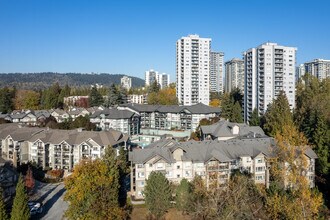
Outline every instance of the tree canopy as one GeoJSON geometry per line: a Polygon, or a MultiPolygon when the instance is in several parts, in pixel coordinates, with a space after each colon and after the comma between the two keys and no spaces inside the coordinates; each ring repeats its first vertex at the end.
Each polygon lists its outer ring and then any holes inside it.
{"type": "Polygon", "coordinates": [[[11,213],[11,220],[28,220],[30,217],[30,211],[28,205],[28,197],[25,190],[25,185],[22,176],[20,175],[17,183],[15,196],[11,213]]]}

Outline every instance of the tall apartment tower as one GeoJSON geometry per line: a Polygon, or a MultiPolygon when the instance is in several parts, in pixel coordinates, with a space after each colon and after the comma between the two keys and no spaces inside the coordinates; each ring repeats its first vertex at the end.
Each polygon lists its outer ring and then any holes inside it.
{"type": "Polygon", "coordinates": [[[189,35],[178,40],[176,46],[176,75],[177,97],[180,104],[185,105],[191,105],[201,103],[208,105],[209,104],[210,78],[209,80],[210,68],[210,56],[211,38],[201,38],[197,35],[189,35]]]}
{"type": "Polygon", "coordinates": [[[226,62],[225,65],[225,92],[228,93],[235,89],[236,88],[240,89],[241,92],[244,93],[244,61],[240,59],[236,58],[234,58],[231,60],[226,62]]]}
{"type": "Polygon", "coordinates": [[[121,79],[121,86],[126,89],[129,90],[131,89],[132,85],[132,78],[125,76],[124,75],[121,79]]]}
{"type": "Polygon", "coordinates": [[[307,62],[304,64],[305,68],[305,72],[310,74],[316,77],[320,80],[330,77],[330,60],[318,59],[316,59],[310,62],[307,62]]]}
{"type": "Polygon", "coordinates": [[[304,64],[300,64],[300,65],[296,67],[296,82],[298,82],[298,81],[301,77],[305,75],[305,66],[304,64]]]}
{"type": "Polygon", "coordinates": [[[295,107],[295,74],[296,54],[297,48],[293,47],[287,47],[278,45],[275,43],[265,43],[258,47],[247,50],[244,54],[245,76],[244,107],[244,118],[245,122],[248,122],[252,111],[256,108],[261,115],[264,114],[267,109],[268,104],[272,102],[283,89],[288,99],[291,110],[295,107]]]}
{"type": "Polygon", "coordinates": [[[223,92],[223,73],[224,57],[224,53],[222,52],[211,52],[210,55],[210,92],[223,92]]]}
{"type": "Polygon", "coordinates": [[[152,69],[150,70],[145,72],[145,84],[146,86],[150,86],[153,82],[157,81],[158,85],[159,84],[161,89],[162,89],[169,86],[170,80],[170,75],[168,74],[163,73],[161,74],[156,71],[152,69]]]}

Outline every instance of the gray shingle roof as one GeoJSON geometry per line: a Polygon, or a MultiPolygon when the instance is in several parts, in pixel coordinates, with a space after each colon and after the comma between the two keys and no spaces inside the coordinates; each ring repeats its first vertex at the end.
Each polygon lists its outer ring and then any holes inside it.
{"type": "Polygon", "coordinates": [[[197,104],[189,106],[169,105],[168,106],[162,105],[153,105],[133,104],[127,104],[121,105],[121,106],[130,108],[135,111],[140,112],[154,112],[156,111],[164,113],[179,113],[183,111],[184,110],[186,110],[193,114],[202,114],[219,113],[221,112],[220,108],[212,107],[200,103],[197,104]]]}
{"type": "Polygon", "coordinates": [[[199,141],[177,142],[173,140],[162,140],[155,142],[144,149],[134,149],[130,154],[130,160],[134,163],[145,163],[154,156],[158,155],[168,161],[174,161],[172,154],[172,150],[176,148],[180,148],[184,150],[184,155],[182,159],[188,161],[201,162],[205,162],[212,158],[216,158],[218,160],[222,162],[226,162],[231,161],[237,159],[242,156],[249,156],[254,157],[262,153],[268,156],[273,156],[274,138],[265,137],[267,138],[251,139],[234,139],[223,141],[199,141]]]}
{"type": "Polygon", "coordinates": [[[128,110],[124,110],[110,109],[106,109],[104,110],[100,110],[93,113],[90,117],[91,118],[97,118],[102,116],[100,115],[104,115],[106,119],[128,119],[134,116],[134,113],[128,110]]]}

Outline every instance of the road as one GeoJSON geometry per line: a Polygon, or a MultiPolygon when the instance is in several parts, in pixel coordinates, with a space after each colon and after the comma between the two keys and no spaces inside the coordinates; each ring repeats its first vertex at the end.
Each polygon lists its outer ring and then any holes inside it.
{"type": "Polygon", "coordinates": [[[41,184],[37,188],[37,192],[35,196],[35,200],[42,202],[43,206],[43,212],[40,214],[32,217],[31,219],[38,220],[60,220],[64,219],[64,213],[65,211],[68,207],[68,203],[64,201],[63,200],[64,195],[65,191],[64,184],[62,183],[58,183],[56,184],[41,184]]]}

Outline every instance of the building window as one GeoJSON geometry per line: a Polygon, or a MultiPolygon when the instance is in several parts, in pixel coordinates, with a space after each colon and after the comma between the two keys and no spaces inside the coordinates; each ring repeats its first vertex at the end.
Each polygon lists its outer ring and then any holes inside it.
{"type": "Polygon", "coordinates": [[[254,178],[257,180],[263,180],[263,176],[262,175],[258,175],[254,178]]]}
{"type": "Polygon", "coordinates": [[[180,178],[180,174],[177,174],[177,178],[180,178]]]}
{"type": "Polygon", "coordinates": [[[149,167],[152,167],[154,165],[150,164],[149,163],[149,167]]]}
{"type": "Polygon", "coordinates": [[[258,159],[257,162],[258,163],[263,163],[263,160],[262,159],[258,159]]]}
{"type": "Polygon", "coordinates": [[[138,178],[144,178],[145,177],[144,172],[139,172],[138,174],[138,178]]]}
{"type": "Polygon", "coordinates": [[[256,172],[260,172],[264,171],[264,167],[256,167],[256,172]]]}
{"type": "Polygon", "coordinates": [[[177,169],[180,169],[180,165],[177,165],[177,169]]]}
{"type": "Polygon", "coordinates": [[[141,185],[143,188],[144,184],[144,181],[141,181],[140,183],[140,187],[141,185]]]}
{"type": "Polygon", "coordinates": [[[137,168],[143,168],[145,166],[143,164],[139,164],[138,163],[137,168]]]}

